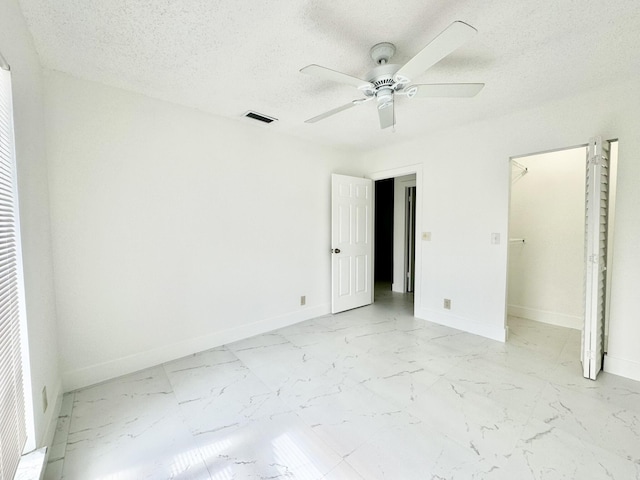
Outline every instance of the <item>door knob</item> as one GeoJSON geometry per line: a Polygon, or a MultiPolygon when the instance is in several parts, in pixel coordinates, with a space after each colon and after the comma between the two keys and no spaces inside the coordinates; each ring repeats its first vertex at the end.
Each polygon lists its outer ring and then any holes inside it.
{"type": "Polygon", "coordinates": [[[333,248],[332,252],[337,254],[341,252],[342,251],[338,248],[334,249],[333,248]]]}

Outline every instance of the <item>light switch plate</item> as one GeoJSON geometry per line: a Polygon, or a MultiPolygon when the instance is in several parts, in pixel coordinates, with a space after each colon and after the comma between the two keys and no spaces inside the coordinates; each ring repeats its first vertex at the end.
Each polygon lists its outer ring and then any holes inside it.
{"type": "Polygon", "coordinates": [[[500,233],[492,233],[491,236],[491,244],[497,245],[500,244],[500,233]]]}

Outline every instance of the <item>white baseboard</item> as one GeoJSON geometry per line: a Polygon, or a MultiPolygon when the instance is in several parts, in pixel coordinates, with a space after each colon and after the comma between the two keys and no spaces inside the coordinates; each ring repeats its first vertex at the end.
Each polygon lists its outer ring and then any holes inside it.
{"type": "Polygon", "coordinates": [[[47,425],[45,430],[41,436],[37,441],[37,448],[52,445],[56,430],[58,418],[61,410],[63,393],[62,381],[58,381],[54,388],[54,394],[49,397],[56,400],[49,404],[48,413],[47,425]]]}
{"type": "Polygon", "coordinates": [[[444,313],[440,311],[423,308],[416,308],[415,315],[418,318],[474,334],[502,342],[505,342],[506,336],[506,330],[504,325],[491,325],[461,317],[448,313],[444,313]]]}
{"type": "Polygon", "coordinates": [[[640,381],[640,362],[636,362],[630,360],[613,357],[607,354],[604,359],[603,370],[608,373],[631,379],[636,381],[640,381]]]}
{"type": "Polygon", "coordinates": [[[220,331],[205,335],[105,362],[69,371],[63,373],[63,381],[64,391],[68,392],[109,380],[124,375],[135,372],[196,353],[301,322],[330,313],[330,306],[326,304],[304,308],[291,313],[220,331]]]}
{"type": "Polygon", "coordinates": [[[582,329],[584,320],[580,316],[576,316],[525,307],[514,305],[507,305],[507,311],[508,315],[536,321],[543,323],[570,328],[578,330],[582,329]]]}

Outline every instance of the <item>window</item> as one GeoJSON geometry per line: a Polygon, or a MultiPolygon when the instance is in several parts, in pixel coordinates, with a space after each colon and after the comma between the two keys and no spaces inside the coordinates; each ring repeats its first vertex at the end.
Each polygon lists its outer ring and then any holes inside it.
{"type": "Polygon", "coordinates": [[[16,185],[11,84],[11,74],[4,66],[0,55],[0,383],[0,478],[13,478],[26,441],[25,411],[21,352],[18,265],[19,247],[17,243],[16,185]]]}

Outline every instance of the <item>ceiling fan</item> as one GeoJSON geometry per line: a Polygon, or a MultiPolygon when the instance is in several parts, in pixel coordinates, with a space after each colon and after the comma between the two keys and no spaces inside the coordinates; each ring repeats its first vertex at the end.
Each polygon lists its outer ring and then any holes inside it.
{"type": "Polygon", "coordinates": [[[417,97],[473,97],[484,87],[484,83],[452,83],[430,84],[413,84],[413,79],[461,46],[477,32],[475,28],[461,21],[455,21],[443,31],[403,66],[388,62],[395,53],[395,46],[391,43],[385,42],[377,44],[371,48],[370,55],[377,65],[362,79],[313,64],[303,68],[299,71],[324,79],[353,86],[360,90],[364,96],[342,106],[335,108],[305,121],[305,123],[314,123],[338,113],[376,99],[381,130],[395,125],[394,97],[400,95],[410,98],[417,97]]]}

